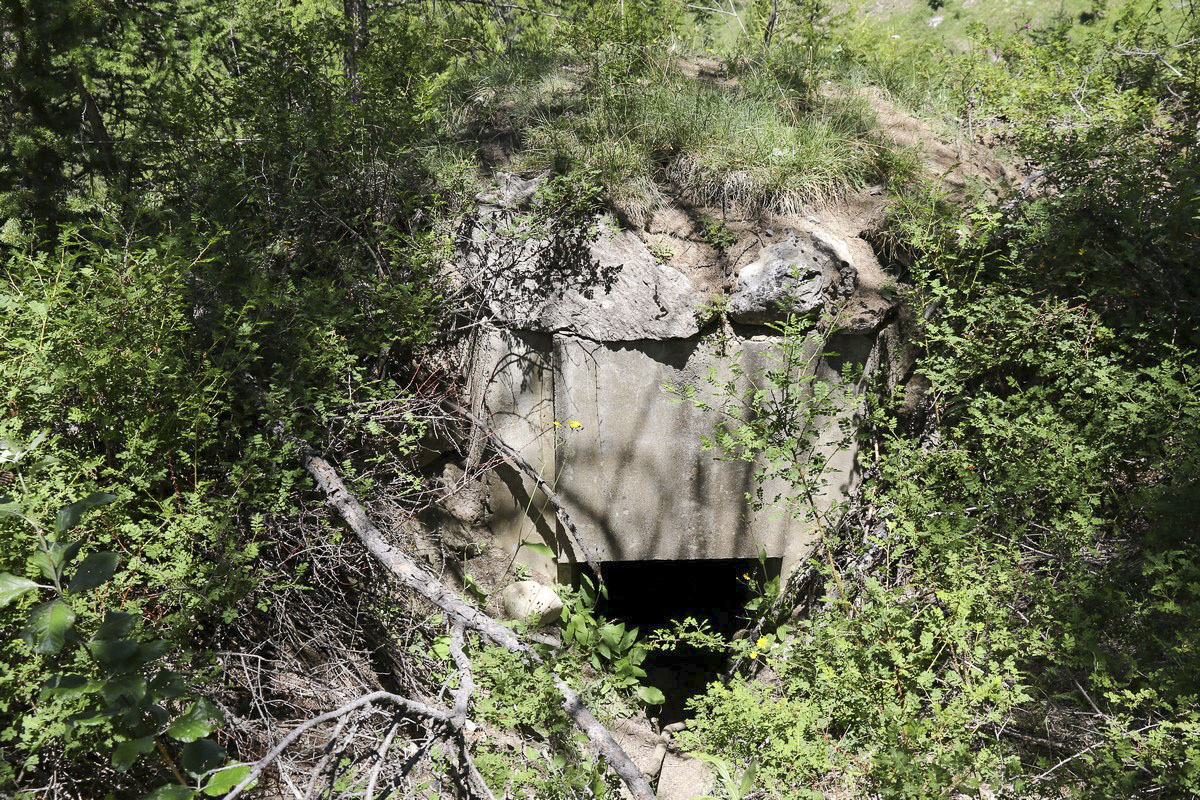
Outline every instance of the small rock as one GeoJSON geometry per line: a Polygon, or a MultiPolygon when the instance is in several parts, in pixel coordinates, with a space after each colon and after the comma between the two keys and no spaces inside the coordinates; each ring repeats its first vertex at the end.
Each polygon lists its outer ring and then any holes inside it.
{"type": "Polygon", "coordinates": [[[525,179],[515,174],[502,172],[497,175],[495,187],[477,194],[476,198],[481,204],[506,209],[519,209],[527,207],[532,200],[541,183],[541,178],[525,179]]]}
{"type": "Polygon", "coordinates": [[[808,243],[799,242],[794,238],[766,246],[755,261],[742,269],[737,278],[737,290],[730,298],[727,307],[731,321],[744,324],[763,324],[784,319],[789,313],[804,314],[817,310],[824,304],[826,292],[833,280],[833,274],[828,274],[831,259],[808,243]]]}
{"type": "Polygon", "coordinates": [[[509,619],[531,621],[537,628],[547,625],[560,618],[563,606],[562,601],[552,589],[534,581],[526,580],[512,584],[504,589],[501,594],[501,605],[509,619]]]}

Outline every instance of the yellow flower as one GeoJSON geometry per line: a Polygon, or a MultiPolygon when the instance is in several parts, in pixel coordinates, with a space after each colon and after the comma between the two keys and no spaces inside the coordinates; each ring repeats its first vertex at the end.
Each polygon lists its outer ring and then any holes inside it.
{"type": "Polygon", "coordinates": [[[577,420],[569,420],[567,424],[570,429],[574,430],[578,430],[582,428],[582,423],[577,420]]]}
{"type": "Polygon", "coordinates": [[[745,580],[750,580],[751,576],[748,572],[743,574],[742,578],[745,580]]]}
{"type": "Polygon", "coordinates": [[[1078,255],[1082,256],[1086,253],[1086,249],[1081,247],[1078,251],[1078,255]]]}
{"type": "Polygon", "coordinates": [[[556,428],[561,428],[563,424],[559,422],[554,420],[553,425],[556,428]]]}
{"type": "Polygon", "coordinates": [[[759,651],[755,650],[748,655],[752,659],[756,659],[759,655],[759,651]]]}
{"type": "Polygon", "coordinates": [[[757,642],[756,645],[759,650],[764,650],[768,648],[768,640],[764,637],[760,637],[757,642]]]}

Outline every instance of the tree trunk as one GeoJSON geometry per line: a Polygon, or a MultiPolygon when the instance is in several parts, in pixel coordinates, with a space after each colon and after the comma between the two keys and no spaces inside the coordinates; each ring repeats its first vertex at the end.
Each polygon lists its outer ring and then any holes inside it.
{"type": "Polygon", "coordinates": [[[361,80],[359,72],[359,58],[369,39],[367,0],[343,0],[344,12],[347,23],[347,39],[344,59],[346,77],[349,85],[351,99],[357,106],[361,101],[361,80]]]}
{"type": "Polygon", "coordinates": [[[773,35],[773,32],[777,22],[779,5],[777,0],[773,0],[771,9],[764,32],[764,45],[769,46],[773,35]]]}

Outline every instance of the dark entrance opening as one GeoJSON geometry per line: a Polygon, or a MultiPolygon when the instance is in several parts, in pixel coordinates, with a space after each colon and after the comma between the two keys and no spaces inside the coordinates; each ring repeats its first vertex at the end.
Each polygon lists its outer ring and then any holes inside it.
{"type": "MultiPolygon", "coordinates": [[[[713,631],[729,638],[746,625],[745,605],[751,598],[751,579],[757,584],[780,573],[780,559],[766,559],[765,566],[756,559],[724,559],[715,560],[606,562],[603,567],[608,597],[597,610],[610,619],[640,628],[640,640],[647,639],[655,629],[670,629],[673,621],[691,617],[708,624],[713,631]]],[[[673,652],[653,651],[642,665],[648,676],[642,681],[661,690],[667,698],[658,715],[663,725],[686,719],[686,701],[704,690],[709,683],[718,678],[727,666],[727,654],[680,644],[673,652]]]]}

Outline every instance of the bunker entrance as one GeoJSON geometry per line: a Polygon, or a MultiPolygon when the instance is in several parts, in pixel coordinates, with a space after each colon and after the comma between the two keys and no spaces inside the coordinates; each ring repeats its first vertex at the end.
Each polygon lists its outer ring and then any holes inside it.
{"type": "MultiPolygon", "coordinates": [[[[705,560],[608,562],[602,565],[609,594],[597,610],[607,618],[640,628],[639,640],[644,641],[657,630],[672,631],[674,621],[691,617],[727,639],[747,625],[745,606],[754,596],[752,586],[779,575],[781,559],[766,559],[765,566],[756,559],[705,560]]],[[[686,719],[686,703],[722,674],[727,666],[727,653],[680,643],[673,651],[651,651],[643,665],[648,675],[642,682],[662,690],[666,700],[658,715],[663,725],[686,719]]]]}

